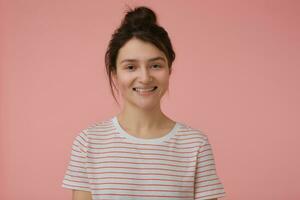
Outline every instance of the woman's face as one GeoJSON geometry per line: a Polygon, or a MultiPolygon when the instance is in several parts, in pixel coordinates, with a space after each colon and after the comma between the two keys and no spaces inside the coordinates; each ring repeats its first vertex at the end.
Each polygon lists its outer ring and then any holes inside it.
{"type": "Polygon", "coordinates": [[[112,76],[123,98],[124,104],[125,106],[129,104],[132,106],[138,107],[142,109],[152,109],[160,105],[160,101],[162,97],[167,90],[169,85],[169,80],[170,72],[165,54],[152,44],[135,38],[132,38],[123,45],[119,50],[116,62],[117,68],[117,73],[112,76]]]}

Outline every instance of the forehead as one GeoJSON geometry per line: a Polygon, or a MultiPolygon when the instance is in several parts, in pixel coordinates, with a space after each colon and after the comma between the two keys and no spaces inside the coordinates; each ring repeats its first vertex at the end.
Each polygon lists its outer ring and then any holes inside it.
{"type": "Polygon", "coordinates": [[[130,59],[142,61],[145,61],[152,58],[157,57],[162,57],[166,59],[165,54],[159,49],[156,46],[149,42],[145,42],[139,39],[133,38],[132,38],[123,45],[119,50],[118,56],[117,59],[117,63],[123,62],[121,61],[125,59],[130,59]]]}

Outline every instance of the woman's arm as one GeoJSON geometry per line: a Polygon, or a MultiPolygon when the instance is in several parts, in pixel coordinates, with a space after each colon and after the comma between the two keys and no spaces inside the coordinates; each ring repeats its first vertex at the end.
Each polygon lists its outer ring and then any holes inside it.
{"type": "Polygon", "coordinates": [[[91,192],[78,190],[71,190],[73,191],[72,194],[72,200],[92,200],[92,197],[91,192]]]}

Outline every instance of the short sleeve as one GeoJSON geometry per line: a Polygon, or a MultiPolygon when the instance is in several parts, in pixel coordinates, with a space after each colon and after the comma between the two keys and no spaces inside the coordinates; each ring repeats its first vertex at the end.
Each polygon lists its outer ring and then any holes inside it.
{"type": "Polygon", "coordinates": [[[209,141],[207,135],[204,140],[206,141],[200,146],[197,157],[197,165],[195,181],[195,199],[198,200],[205,200],[217,198],[226,196],[225,195],[225,191],[223,186],[217,174],[216,170],[214,157],[212,147],[209,141]]]}
{"type": "Polygon", "coordinates": [[[70,189],[82,190],[87,191],[91,191],[90,186],[87,170],[87,143],[88,139],[86,133],[82,131],[82,132],[78,134],[75,138],[73,142],[71,153],[71,155],[67,169],[63,180],[62,187],[70,189]]]}

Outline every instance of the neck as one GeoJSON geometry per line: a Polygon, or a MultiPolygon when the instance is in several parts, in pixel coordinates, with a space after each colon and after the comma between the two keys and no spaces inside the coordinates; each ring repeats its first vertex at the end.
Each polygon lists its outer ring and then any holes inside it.
{"type": "Polygon", "coordinates": [[[173,120],[169,119],[161,110],[160,105],[159,103],[158,106],[154,108],[147,110],[128,105],[125,105],[122,110],[117,116],[118,120],[123,127],[124,128],[128,130],[136,133],[142,135],[153,130],[159,129],[163,129],[169,126],[172,121],[173,120]]]}

